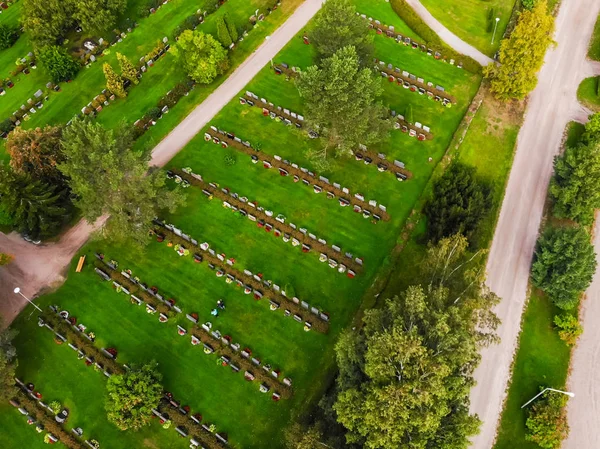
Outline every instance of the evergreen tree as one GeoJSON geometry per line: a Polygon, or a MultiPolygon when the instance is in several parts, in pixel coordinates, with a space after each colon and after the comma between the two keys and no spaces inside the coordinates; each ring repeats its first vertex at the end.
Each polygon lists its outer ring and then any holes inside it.
{"type": "Polygon", "coordinates": [[[120,75],[116,73],[110,64],[104,62],[103,69],[107,84],[106,83],[107,89],[120,98],[124,98],[127,94],[124,88],[123,81],[120,75]]]}
{"type": "MultiPolygon", "coordinates": [[[[7,401],[13,398],[17,391],[15,384],[15,372],[17,365],[17,353],[12,341],[18,333],[17,331],[10,328],[0,332],[0,400],[7,401]]],[[[0,316],[0,328],[2,328],[2,319],[0,316]]]]}
{"type": "Polygon", "coordinates": [[[0,24],[0,50],[2,50],[10,47],[18,40],[19,36],[19,29],[10,27],[4,24],[0,24]]]}
{"type": "Polygon", "coordinates": [[[232,45],[232,38],[230,35],[227,24],[226,24],[223,15],[217,19],[217,37],[219,41],[223,47],[228,48],[232,45]]]}
{"type": "Polygon", "coordinates": [[[130,80],[134,85],[139,83],[138,75],[138,71],[127,57],[117,52],[117,58],[119,62],[121,71],[121,77],[130,80]]]}
{"type": "Polygon", "coordinates": [[[227,26],[227,28],[230,38],[233,43],[235,43],[238,41],[239,35],[234,21],[226,14],[224,16],[224,20],[227,26]]]}
{"type": "Polygon", "coordinates": [[[522,99],[537,86],[537,74],[542,66],[547,49],[553,41],[552,37],[554,29],[554,16],[549,12],[546,0],[538,0],[531,10],[524,10],[520,15],[515,28],[508,39],[502,40],[499,55],[500,65],[491,64],[484,70],[484,74],[491,79],[491,90],[499,98],[504,100],[513,99],[522,99]]]}
{"type": "Polygon", "coordinates": [[[536,444],[543,449],[559,449],[563,440],[568,436],[569,430],[565,407],[568,400],[566,396],[558,393],[549,391],[533,403],[532,407],[526,422],[527,432],[526,439],[536,444]]]}
{"type": "Polygon", "coordinates": [[[90,32],[101,32],[110,29],[116,22],[118,15],[124,12],[127,6],[127,0],[74,0],[74,11],[73,16],[84,30],[90,32]]]}

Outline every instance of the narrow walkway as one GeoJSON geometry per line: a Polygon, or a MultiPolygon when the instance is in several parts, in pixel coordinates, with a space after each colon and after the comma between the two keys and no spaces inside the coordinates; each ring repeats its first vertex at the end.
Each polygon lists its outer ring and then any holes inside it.
{"type": "MultiPolygon", "coordinates": [[[[93,226],[82,220],[57,242],[38,247],[26,242],[15,232],[8,235],[0,233],[0,251],[15,255],[15,260],[7,266],[0,268],[0,314],[4,319],[4,326],[10,324],[27,304],[22,297],[13,293],[13,289],[18,286],[27,297],[34,297],[46,288],[59,286],[64,280],[63,274],[74,255],[88,239],[90,235],[104,224],[106,217],[102,217],[93,226]]],[[[152,152],[151,165],[163,166],[171,159],[231,100],[251,81],[254,77],[309,21],[320,9],[325,0],[306,0],[292,15],[203,102],[194,109],[152,152]]]]}
{"type": "MultiPolygon", "coordinates": [[[[487,285],[503,299],[495,311],[503,322],[498,331],[502,343],[482,350],[482,361],[474,374],[477,384],[471,393],[471,412],[478,414],[483,423],[480,434],[472,439],[472,447],[476,449],[491,449],[493,445],[510,375],[510,370],[520,331],[521,317],[526,299],[531,263],[547,194],[548,184],[553,171],[553,158],[559,152],[565,128],[574,117],[581,119],[581,109],[577,101],[577,90],[580,83],[592,70],[590,62],[586,60],[588,46],[600,8],[598,0],[563,1],[556,22],[555,45],[546,54],[545,63],[539,74],[539,83],[529,98],[525,119],[519,134],[516,153],[487,265],[487,285]]],[[[578,449],[595,448],[599,445],[579,445],[578,449]]],[[[582,426],[579,431],[574,433],[584,433],[582,426]]]]}
{"type": "Polygon", "coordinates": [[[451,32],[432,15],[419,0],[406,0],[407,2],[424,21],[427,25],[435,31],[445,43],[457,51],[476,60],[480,64],[484,67],[495,61],[492,59],[461,39],[451,32]]]}

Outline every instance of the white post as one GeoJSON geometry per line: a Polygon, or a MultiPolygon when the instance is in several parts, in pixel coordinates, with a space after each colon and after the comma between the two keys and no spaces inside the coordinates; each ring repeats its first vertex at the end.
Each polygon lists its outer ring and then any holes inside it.
{"type": "Polygon", "coordinates": [[[496,17],[495,22],[494,30],[493,34],[493,38],[492,39],[491,44],[494,44],[495,36],[498,24],[500,20],[500,18],[498,17],[496,17]]]}
{"type": "Polygon", "coordinates": [[[44,312],[20,291],[22,290],[18,287],[17,286],[14,290],[14,291],[15,294],[19,294],[25,299],[32,305],[40,312],[44,312]]]}
{"type": "Polygon", "coordinates": [[[558,390],[551,388],[546,388],[541,392],[539,393],[527,402],[521,407],[521,409],[527,406],[528,405],[544,393],[544,392],[549,391],[557,392],[563,394],[570,396],[571,398],[575,396],[575,394],[571,392],[569,392],[558,390]]]}

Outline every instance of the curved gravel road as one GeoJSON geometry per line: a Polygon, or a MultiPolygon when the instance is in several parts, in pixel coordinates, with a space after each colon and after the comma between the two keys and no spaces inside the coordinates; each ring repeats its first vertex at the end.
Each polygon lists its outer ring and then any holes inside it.
{"type": "MultiPolygon", "coordinates": [[[[575,118],[581,118],[586,111],[578,104],[576,93],[581,80],[595,72],[597,65],[586,60],[587,49],[600,8],[599,0],[563,0],[556,22],[556,46],[547,53],[544,65],[539,75],[539,84],[530,97],[524,122],[518,138],[517,149],[490,254],[487,269],[487,282],[491,289],[501,297],[502,301],[496,310],[502,322],[498,332],[502,342],[482,351],[482,361],[475,374],[477,385],[471,392],[471,412],[477,413],[483,421],[481,433],[472,440],[474,449],[489,449],[493,446],[519,332],[522,312],[526,298],[531,262],[541,220],[549,181],[553,168],[553,158],[559,152],[566,124],[575,118]]],[[[600,444],[573,446],[579,449],[600,448],[600,444]]]]}

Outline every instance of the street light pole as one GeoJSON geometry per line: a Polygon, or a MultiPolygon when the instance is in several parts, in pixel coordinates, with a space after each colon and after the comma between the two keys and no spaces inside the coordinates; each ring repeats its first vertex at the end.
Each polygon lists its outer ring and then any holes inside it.
{"type": "Polygon", "coordinates": [[[495,19],[495,24],[494,28],[493,37],[491,43],[492,44],[494,44],[495,36],[498,24],[501,18],[497,17],[495,19]]]}
{"type": "Polygon", "coordinates": [[[527,406],[528,405],[544,393],[544,392],[549,391],[557,392],[563,394],[564,394],[572,398],[576,395],[575,394],[571,392],[569,392],[558,390],[551,388],[546,388],[541,392],[539,393],[521,407],[521,409],[527,406]]]}
{"type": "Polygon", "coordinates": [[[19,294],[25,299],[32,305],[40,312],[44,312],[20,291],[22,290],[18,287],[17,286],[14,290],[14,291],[15,294],[19,294]]]}

